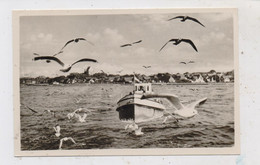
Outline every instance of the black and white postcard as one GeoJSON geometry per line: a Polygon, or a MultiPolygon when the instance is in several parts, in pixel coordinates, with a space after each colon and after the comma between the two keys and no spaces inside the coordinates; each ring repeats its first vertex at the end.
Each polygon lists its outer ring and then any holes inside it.
{"type": "Polygon", "coordinates": [[[238,154],[240,150],[239,127],[238,64],[237,9],[210,8],[212,9],[166,9],[68,10],[13,11],[14,113],[15,156],[65,156],[98,155],[169,155],[238,154]]]}

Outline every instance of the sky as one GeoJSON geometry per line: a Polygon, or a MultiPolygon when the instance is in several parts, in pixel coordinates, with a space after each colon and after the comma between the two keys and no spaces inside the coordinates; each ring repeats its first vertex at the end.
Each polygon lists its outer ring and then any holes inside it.
{"type": "Polygon", "coordinates": [[[73,72],[77,72],[82,73],[90,65],[90,73],[97,73],[103,71],[109,74],[125,74],[139,73],[148,75],[162,73],[206,72],[213,69],[222,72],[234,70],[233,25],[232,13],[191,13],[187,14],[183,13],[166,13],[162,14],[135,14],[89,15],[57,16],[20,16],[20,77],[29,77],[46,76],[51,77],[63,75],[67,75],[73,72]],[[56,56],[67,66],[80,59],[85,58],[97,59],[98,63],[84,62],[76,64],[73,66],[70,72],[66,73],[61,72],[62,66],[55,62],[47,63],[43,60],[33,61],[34,56],[33,53],[37,53],[43,56],[50,56],[60,51],[66,42],[79,37],[82,37],[94,44],[94,46],[84,41],[69,44],[63,49],[63,53],[56,56]],[[160,48],[169,40],[174,38],[180,38],[189,39],[193,41],[199,51],[197,53],[188,43],[182,43],[177,46],[169,43],[163,50],[159,52],[160,48]],[[195,22],[189,20],[182,22],[178,19],[167,21],[169,19],[181,15],[188,15],[199,20],[205,27],[202,26],[195,22]],[[134,42],[142,39],[142,42],[129,47],[120,47],[120,45],[134,42]],[[193,61],[196,63],[184,65],[179,63],[193,61]],[[151,66],[151,68],[145,68],[142,66],[151,66]]]}

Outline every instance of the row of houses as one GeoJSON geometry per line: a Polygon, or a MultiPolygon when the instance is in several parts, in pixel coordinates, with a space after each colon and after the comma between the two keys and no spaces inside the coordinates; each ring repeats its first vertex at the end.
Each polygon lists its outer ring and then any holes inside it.
{"type": "MultiPolygon", "coordinates": [[[[187,72],[182,74],[178,73],[177,74],[161,73],[156,74],[148,76],[143,74],[135,74],[137,81],[153,83],[213,83],[226,82],[224,83],[234,82],[234,71],[228,72],[217,72],[212,70],[209,72],[201,72],[189,73],[187,72]]],[[[123,83],[121,84],[133,83],[134,79],[134,75],[109,75],[105,73],[96,73],[92,75],[76,73],[72,73],[67,76],[60,76],[52,78],[46,77],[42,77],[44,76],[33,78],[25,77],[20,79],[20,84],[58,84],[62,83],[63,84],[86,83],[123,83]]]]}

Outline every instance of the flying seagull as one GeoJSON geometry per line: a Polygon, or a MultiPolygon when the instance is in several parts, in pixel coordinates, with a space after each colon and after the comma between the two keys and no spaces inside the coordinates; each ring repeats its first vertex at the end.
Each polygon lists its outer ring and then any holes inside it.
{"type": "Polygon", "coordinates": [[[55,134],[56,137],[59,137],[61,135],[60,132],[61,129],[59,125],[58,124],[54,127],[52,128],[54,129],[56,133],[55,134]]]}
{"type": "Polygon", "coordinates": [[[77,108],[79,109],[74,110],[74,112],[68,113],[67,116],[69,120],[73,117],[74,117],[74,115],[78,112],[82,111],[82,108],[77,108]]]}
{"type": "Polygon", "coordinates": [[[59,148],[61,151],[62,147],[63,141],[66,141],[71,140],[75,145],[76,143],[73,138],[69,137],[65,137],[61,139],[60,138],[60,143],[59,148]]]}
{"type": "Polygon", "coordinates": [[[163,46],[159,51],[161,51],[169,42],[173,42],[173,45],[177,45],[181,43],[181,42],[185,42],[190,44],[194,49],[194,50],[198,52],[197,48],[196,47],[193,42],[189,39],[171,39],[164,45],[163,46]]]}
{"type": "Polygon", "coordinates": [[[187,63],[196,63],[194,61],[190,61],[187,63]]]}
{"type": "MultiPolygon", "coordinates": [[[[63,51],[59,51],[59,52],[53,55],[54,56],[58,55],[59,54],[63,53],[63,51]]],[[[41,56],[37,53],[33,53],[33,55],[37,56],[41,56]]],[[[48,59],[48,60],[45,61],[48,63],[52,62],[48,59]]]]}
{"type": "Polygon", "coordinates": [[[128,124],[125,126],[125,130],[129,130],[128,129],[131,131],[134,131],[138,129],[138,125],[137,124],[133,122],[134,123],[128,124]]]}
{"type": "Polygon", "coordinates": [[[142,66],[147,69],[147,68],[151,68],[151,66],[142,66]]]}
{"type": "Polygon", "coordinates": [[[119,70],[121,71],[117,71],[117,73],[120,73],[124,70],[119,70]]]}
{"type": "Polygon", "coordinates": [[[59,54],[63,53],[63,51],[59,51],[59,52],[53,55],[54,56],[58,55],[59,54]]]}
{"type": "Polygon", "coordinates": [[[84,113],[83,116],[78,115],[80,114],[75,114],[75,117],[77,117],[81,123],[86,122],[87,113],[84,113]]]}
{"type": "MultiPolygon", "coordinates": [[[[59,51],[59,52],[53,55],[54,56],[58,55],[59,54],[63,53],[63,51],[59,51]]],[[[50,60],[46,60],[47,64],[48,63],[52,62],[50,60]]]]}
{"type": "Polygon", "coordinates": [[[38,56],[40,57],[36,57],[35,56],[34,61],[41,60],[51,60],[55,61],[61,65],[62,66],[64,66],[64,63],[62,62],[57,58],[53,56],[38,56]]]}
{"type": "Polygon", "coordinates": [[[77,102],[75,103],[78,103],[83,99],[79,98],[78,98],[73,99],[77,102]]]}
{"type": "Polygon", "coordinates": [[[142,130],[142,127],[139,127],[136,131],[135,129],[135,134],[136,136],[140,136],[144,134],[141,130],[142,130]]]}
{"type": "Polygon", "coordinates": [[[71,40],[70,40],[62,47],[61,51],[69,44],[73,42],[78,43],[80,41],[85,41],[91,44],[91,45],[95,45],[94,44],[88,41],[84,38],[76,38],[71,40]]]}
{"type": "Polygon", "coordinates": [[[186,20],[190,20],[198,23],[204,27],[205,27],[203,24],[196,19],[192,17],[186,16],[177,16],[175,17],[167,20],[170,21],[174,19],[181,19],[181,22],[185,22],[186,20]]]}
{"type": "Polygon", "coordinates": [[[151,98],[164,98],[170,101],[175,108],[175,110],[171,113],[174,115],[176,115],[183,118],[189,118],[193,117],[198,114],[198,111],[194,108],[198,105],[201,105],[205,103],[207,99],[208,98],[203,98],[197,101],[191,103],[187,105],[183,105],[180,101],[178,97],[178,96],[171,94],[144,94],[142,97],[142,99],[151,98]]]}
{"type": "MultiPolygon", "coordinates": [[[[170,118],[174,118],[175,119],[175,123],[178,123],[180,121],[175,117],[177,116],[175,116],[170,112],[166,110],[163,112],[165,112],[164,116],[166,116],[162,123],[165,124],[168,119],[170,118]]],[[[174,106],[175,110],[176,110],[176,109],[174,106]]]]}
{"type": "Polygon", "coordinates": [[[188,64],[185,62],[180,62],[180,64],[188,64]]]}
{"type": "Polygon", "coordinates": [[[135,42],[122,45],[120,47],[132,46],[134,44],[141,43],[143,41],[141,40],[135,42]]]}
{"type": "Polygon", "coordinates": [[[82,59],[81,59],[75,62],[70,65],[68,65],[70,66],[64,69],[60,69],[60,71],[65,72],[67,72],[71,70],[72,66],[76,64],[76,63],[83,62],[96,62],[98,61],[94,59],[84,58],[82,59]]]}
{"type": "Polygon", "coordinates": [[[87,108],[79,108],[75,110],[73,111],[75,112],[68,113],[67,116],[69,120],[73,118],[74,116],[79,118],[79,116],[83,119],[81,119],[82,121],[88,116],[84,117],[85,116],[82,117],[79,115],[77,113],[82,111],[83,109],[86,113],[86,111],[90,113],[91,113],[91,111],[86,109],[87,108]]]}

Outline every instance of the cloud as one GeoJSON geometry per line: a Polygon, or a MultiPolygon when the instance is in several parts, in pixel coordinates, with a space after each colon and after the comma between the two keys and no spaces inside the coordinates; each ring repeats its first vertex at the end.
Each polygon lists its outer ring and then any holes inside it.
{"type": "Polygon", "coordinates": [[[206,34],[201,37],[202,38],[196,39],[194,40],[194,44],[199,48],[200,46],[200,48],[204,46],[206,46],[210,44],[211,45],[213,43],[221,43],[230,42],[231,40],[230,38],[226,37],[226,34],[222,32],[211,32],[208,34],[206,34]]]}
{"type": "Polygon", "coordinates": [[[25,43],[23,44],[22,42],[21,47],[21,48],[27,50],[31,50],[32,46],[32,44],[30,43],[25,43]]]}
{"type": "Polygon", "coordinates": [[[31,41],[34,42],[36,41],[40,43],[48,43],[53,41],[53,35],[48,33],[49,34],[40,33],[38,34],[32,34],[30,38],[31,41]]]}
{"type": "MultiPolygon", "coordinates": [[[[55,63],[47,63],[44,61],[32,61],[34,52],[44,55],[51,55],[59,51],[68,39],[72,39],[76,36],[83,36],[95,45],[93,46],[85,42],[72,43],[64,49],[64,53],[57,57],[66,64],[70,64],[82,58],[92,58],[98,60],[98,64],[91,64],[81,63],[76,65],[72,68],[72,72],[82,72],[90,65],[94,72],[100,72],[100,70],[113,73],[123,69],[121,74],[128,73],[132,73],[133,71],[150,73],[155,72],[181,72],[189,69],[192,70],[211,68],[212,66],[203,64],[209,62],[216,67],[226,65],[231,65],[222,62],[229,61],[233,62],[232,55],[233,38],[232,27],[232,16],[228,13],[204,13],[202,14],[198,13],[190,14],[206,25],[206,28],[202,27],[191,21],[188,21],[184,23],[179,20],[167,21],[169,18],[174,17],[176,13],[171,14],[152,14],[130,15],[99,16],[98,19],[90,19],[82,23],[82,17],[73,17],[69,16],[59,17],[65,20],[62,25],[56,21],[44,20],[49,22],[44,26],[39,26],[43,18],[35,17],[31,23],[24,22],[23,25],[30,25],[30,27],[22,29],[21,38],[21,64],[22,68],[29,68],[23,71],[22,75],[28,73],[36,75],[62,75],[59,70],[60,66],[55,63]],[[189,38],[194,42],[199,52],[194,51],[192,47],[186,43],[182,43],[177,46],[169,44],[159,53],[160,48],[170,39],[176,37],[189,38]],[[141,39],[144,41],[140,43],[129,47],[120,48],[120,45],[133,42],[141,39]],[[183,60],[185,61],[192,60],[196,61],[196,64],[187,67],[178,63],[183,60]],[[152,65],[151,69],[144,69],[142,65],[152,65]],[[33,26],[36,21],[40,21],[33,26]],[[71,24],[72,19],[75,23],[71,24]]],[[[83,17],[88,18],[88,16],[83,17]]]]}
{"type": "Polygon", "coordinates": [[[101,70],[102,70],[107,73],[110,74],[114,74],[121,70],[122,70],[124,69],[120,66],[108,63],[102,63],[97,66],[94,66],[92,72],[94,73],[101,72],[101,70]]]}
{"type": "Polygon", "coordinates": [[[88,37],[89,41],[96,43],[94,44],[103,47],[110,47],[115,46],[117,47],[122,44],[126,42],[127,41],[124,37],[117,29],[113,28],[104,28],[103,31],[95,33],[88,33],[87,35],[87,39],[88,37]]]}
{"type": "Polygon", "coordinates": [[[210,22],[218,22],[225,21],[229,19],[232,19],[232,13],[217,13],[213,14],[201,14],[200,16],[204,19],[210,22]]]}
{"type": "Polygon", "coordinates": [[[101,37],[100,33],[88,33],[87,36],[87,40],[89,40],[91,42],[97,42],[100,38],[101,40],[101,37]]]}
{"type": "Polygon", "coordinates": [[[143,24],[152,30],[156,32],[160,31],[164,31],[164,30],[169,28],[170,26],[169,22],[166,20],[168,19],[167,14],[153,14],[151,15],[143,16],[143,22],[144,20],[143,24]]]}

